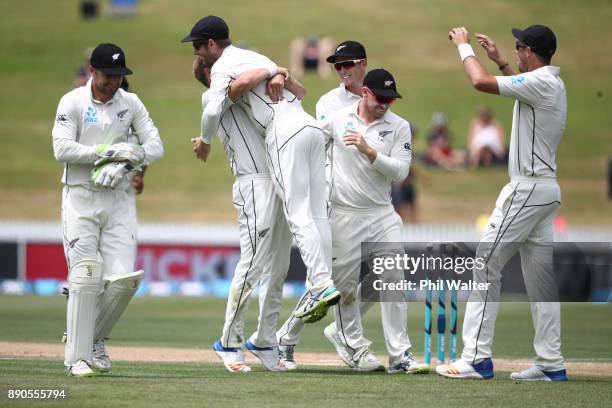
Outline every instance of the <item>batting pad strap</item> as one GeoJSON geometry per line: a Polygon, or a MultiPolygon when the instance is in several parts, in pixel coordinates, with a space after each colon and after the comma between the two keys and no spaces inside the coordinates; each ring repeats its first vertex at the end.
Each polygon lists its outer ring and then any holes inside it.
{"type": "Polygon", "coordinates": [[[111,331],[114,326],[127,307],[130,301],[136,292],[144,276],[144,271],[140,270],[132,273],[111,278],[105,281],[104,290],[98,297],[97,308],[98,313],[95,322],[95,328],[94,339],[99,340],[109,337],[111,331]]]}
{"type": "Polygon", "coordinates": [[[471,56],[475,57],[475,54],[473,49],[471,45],[467,43],[462,43],[464,44],[459,44],[457,48],[462,62],[464,62],[466,58],[470,57],[471,56]]]}

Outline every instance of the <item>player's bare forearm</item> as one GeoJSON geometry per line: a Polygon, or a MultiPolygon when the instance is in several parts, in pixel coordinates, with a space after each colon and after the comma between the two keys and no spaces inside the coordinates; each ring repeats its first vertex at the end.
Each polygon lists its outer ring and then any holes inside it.
{"type": "Polygon", "coordinates": [[[263,67],[258,69],[254,69],[243,73],[235,80],[232,83],[229,90],[229,96],[232,101],[235,102],[245,93],[250,90],[254,88],[269,77],[269,71],[263,67]]]}
{"type": "Polygon", "coordinates": [[[285,88],[295,95],[299,100],[303,99],[307,93],[306,89],[305,88],[296,78],[292,76],[291,75],[285,83],[285,88]]]}
{"type": "Polygon", "coordinates": [[[484,34],[476,33],[475,36],[478,42],[486,52],[489,59],[495,63],[502,73],[506,76],[510,76],[515,74],[509,64],[507,60],[501,56],[495,42],[491,38],[484,34]]]}
{"type": "Polygon", "coordinates": [[[462,53],[463,64],[467,75],[473,86],[478,90],[486,93],[499,94],[499,87],[494,76],[490,75],[477,59],[473,52],[469,43],[469,33],[465,27],[454,27],[449,33],[449,39],[457,46],[460,53],[467,52],[468,56],[462,53]]]}

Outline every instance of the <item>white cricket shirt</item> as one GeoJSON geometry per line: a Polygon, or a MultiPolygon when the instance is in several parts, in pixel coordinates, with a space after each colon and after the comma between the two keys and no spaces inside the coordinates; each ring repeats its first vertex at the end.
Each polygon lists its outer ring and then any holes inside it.
{"type": "Polygon", "coordinates": [[[566,125],[567,105],[565,85],[559,76],[560,68],[553,66],[545,66],[536,70],[512,76],[496,76],[501,96],[515,98],[509,155],[508,173],[511,178],[515,176],[538,177],[545,177],[552,178],[556,177],[556,151],[566,125]]]}
{"type": "MultiPolygon", "coordinates": [[[[266,154],[264,138],[255,129],[249,116],[239,104],[231,104],[224,112],[221,116],[219,128],[217,134],[229,161],[232,173],[237,177],[245,175],[262,174],[270,174],[266,162],[266,154]]],[[[209,91],[205,91],[202,96],[203,110],[208,104],[209,91]]]]}
{"type": "Polygon", "coordinates": [[[331,189],[331,204],[360,209],[367,209],[391,204],[391,182],[405,179],[408,174],[411,160],[411,135],[409,123],[389,110],[381,117],[367,126],[357,114],[358,102],[350,106],[340,110],[328,117],[325,121],[321,122],[323,131],[326,137],[333,139],[333,185],[331,189]],[[369,159],[354,146],[346,146],[342,139],[347,130],[353,130],[362,134],[368,144],[378,152],[376,160],[371,164],[369,159]]]}
{"type": "MultiPolygon", "coordinates": [[[[84,86],[74,89],[63,96],[58,105],[55,122],[52,132],[54,153],[56,160],[64,162],[65,166],[62,181],[66,185],[85,185],[94,188],[90,175],[94,162],[99,158],[95,153],[95,145],[128,142],[131,127],[137,135],[145,152],[145,165],[161,158],[163,154],[163,146],[158,132],[145,107],[136,94],[118,89],[112,99],[105,103],[95,100],[91,91],[92,78],[84,86]]],[[[129,183],[124,180],[118,188],[128,187],[129,183]]]]}
{"type": "Polygon", "coordinates": [[[348,91],[342,82],[339,87],[333,89],[320,97],[316,105],[316,116],[317,120],[323,120],[331,113],[337,111],[353,104],[361,99],[361,96],[348,91]]]}

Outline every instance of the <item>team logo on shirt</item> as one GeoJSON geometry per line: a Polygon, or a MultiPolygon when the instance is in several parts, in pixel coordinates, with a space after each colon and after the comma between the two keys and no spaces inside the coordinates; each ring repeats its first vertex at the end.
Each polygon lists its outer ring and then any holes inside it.
{"type": "Polygon", "coordinates": [[[118,117],[120,121],[122,121],[125,115],[128,111],[128,109],[124,109],[126,110],[123,110],[117,113],[117,117],[118,117]]]}
{"type": "Polygon", "coordinates": [[[525,76],[523,75],[519,75],[521,76],[515,76],[511,78],[511,81],[513,85],[518,85],[522,84],[525,80],[525,76]]]}
{"type": "Polygon", "coordinates": [[[379,132],[379,137],[382,138],[383,138],[389,134],[393,133],[393,131],[389,130],[382,130],[380,131],[379,132]]]}
{"type": "Polygon", "coordinates": [[[97,115],[94,109],[90,106],[85,114],[84,119],[86,123],[97,123],[98,121],[97,115]]]}

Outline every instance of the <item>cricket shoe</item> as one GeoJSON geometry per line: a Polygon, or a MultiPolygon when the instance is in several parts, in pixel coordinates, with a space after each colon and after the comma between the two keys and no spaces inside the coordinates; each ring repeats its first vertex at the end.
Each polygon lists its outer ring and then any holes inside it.
{"type": "Polygon", "coordinates": [[[96,370],[100,372],[106,373],[110,372],[111,368],[111,361],[105,347],[105,339],[94,341],[93,348],[93,355],[91,367],[96,370]]]}
{"type": "Polygon", "coordinates": [[[565,369],[554,371],[544,371],[541,367],[534,365],[520,372],[514,372],[510,374],[511,379],[519,381],[569,381],[565,369]]]}
{"type": "Polygon", "coordinates": [[[440,365],[436,367],[436,372],[440,375],[450,378],[455,378],[460,379],[464,378],[477,379],[488,379],[493,378],[494,375],[492,359],[486,358],[475,364],[470,364],[461,359],[447,365],[440,365]]]}
{"type": "Polygon", "coordinates": [[[351,368],[355,368],[355,362],[352,360],[350,355],[336,328],[335,322],[325,327],[324,332],[325,337],[331,342],[340,358],[345,364],[351,368]]]}
{"type": "Polygon", "coordinates": [[[259,359],[265,368],[271,371],[280,372],[287,371],[288,369],[280,359],[279,354],[277,347],[259,347],[253,344],[250,339],[245,343],[245,347],[254,355],[259,359]]]}
{"type": "Polygon", "coordinates": [[[284,346],[279,346],[279,357],[280,361],[288,371],[297,370],[298,366],[294,358],[294,351],[295,345],[288,345],[284,346]]]}
{"type": "Polygon", "coordinates": [[[341,295],[333,284],[316,295],[312,295],[294,312],[294,316],[306,323],[313,323],[320,320],[325,317],[329,308],[339,302],[341,295]]]}
{"type": "Polygon", "coordinates": [[[79,360],[74,364],[70,365],[68,368],[68,375],[76,377],[91,377],[95,376],[95,373],[88,362],[84,360],[79,360]]]}
{"type": "Polygon", "coordinates": [[[414,359],[412,353],[406,351],[402,359],[399,363],[395,364],[390,364],[387,370],[390,374],[402,372],[409,374],[426,374],[430,372],[430,368],[428,364],[419,363],[414,359]]]}
{"type": "Polygon", "coordinates": [[[244,354],[241,349],[224,347],[218,339],[213,345],[213,349],[222,361],[227,370],[234,373],[238,372],[243,373],[247,373],[251,371],[251,368],[245,364],[245,359],[244,354]]]}
{"type": "Polygon", "coordinates": [[[354,365],[353,369],[357,371],[365,372],[380,371],[384,371],[384,366],[369,349],[368,347],[364,347],[356,352],[353,358],[354,365]]]}

